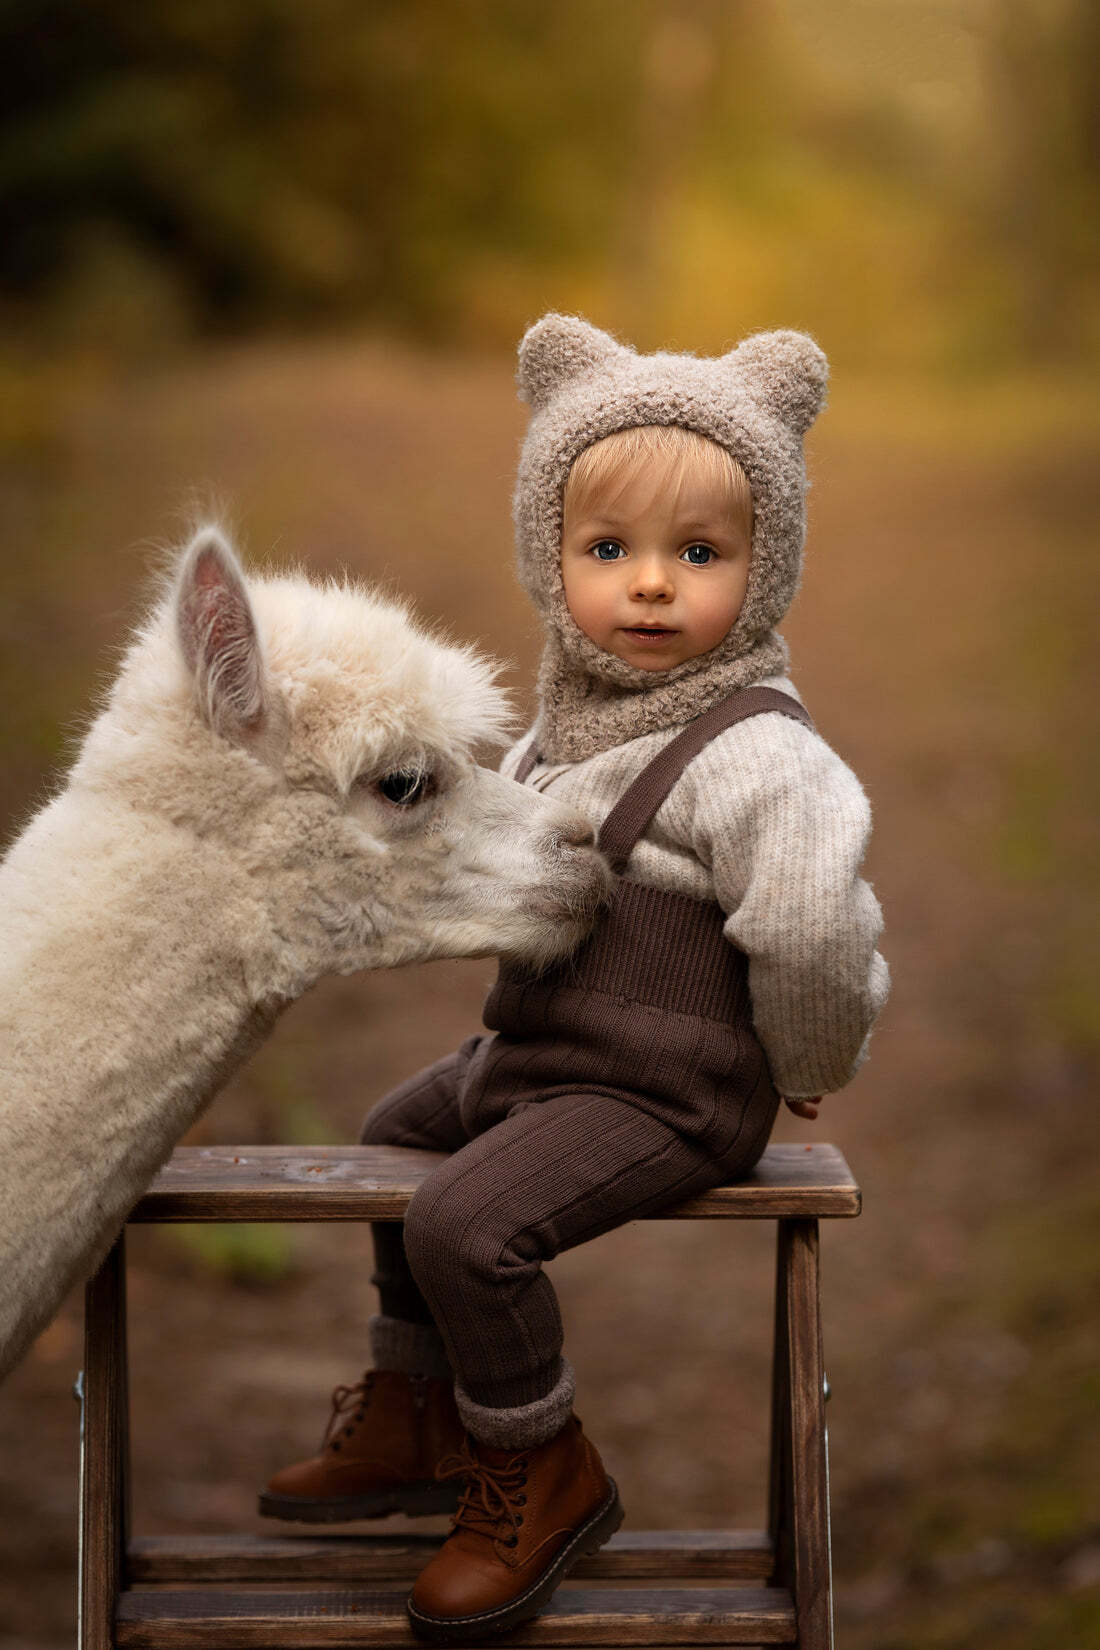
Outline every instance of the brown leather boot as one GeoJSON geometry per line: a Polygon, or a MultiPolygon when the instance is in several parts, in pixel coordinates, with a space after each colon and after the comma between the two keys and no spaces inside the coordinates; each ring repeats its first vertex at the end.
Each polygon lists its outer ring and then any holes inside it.
{"type": "Polygon", "coordinates": [[[460,1476],[466,1480],[448,1539],[417,1578],[407,1604],[412,1629],[420,1638],[438,1642],[471,1642],[506,1630],[536,1615],[581,1556],[597,1551],[621,1525],[623,1515],[616,1488],[574,1415],[561,1431],[540,1446],[519,1451],[489,1448],[468,1437],[460,1455],[441,1462],[437,1471],[442,1480],[460,1476]]]}
{"type": "Polygon", "coordinates": [[[453,1511],[458,1498],[459,1485],[436,1479],[435,1468],[442,1458],[460,1446],[463,1434],[450,1381],[386,1370],[368,1371],[359,1383],[334,1389],[332,1414],[318,1455],[278,1471],[258,1497],[262,1516],[305,1522],[324,1522],[381,1517],[398,1511],[414,1515],[453,1511]]]}

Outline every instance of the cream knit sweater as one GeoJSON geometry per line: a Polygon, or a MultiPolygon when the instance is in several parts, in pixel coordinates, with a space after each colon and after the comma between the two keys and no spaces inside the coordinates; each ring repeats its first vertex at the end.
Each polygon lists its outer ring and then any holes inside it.
{"type": "MultiPolygon", "coordinates": [[[[793,1099],[835,1091],[848,1083],[866,1056],[870,1029],[889,992],[889,968],[875,948],[882,926],[881,910],[870,886],[859,877],[870,829],[870,809],[858,779],[820,736],[779,713],[748,718],[725,731],[694,759],[659,810],[629,861],[627,875],[657,888],[719,903],[727,914],[726,937],[747,954],[754,1023],[780,1094],[793,1099]]],[[[641,770],[680,729],[670,726],[573,763],[537,764],[526,782],[582,809],[597,827],[641,770]]],[[[512,776],[533,735],[529,732],[504,758],[501,771],[512,776]]],[[[773,675],[760,684],[799,697],[788,678],[773,675]]]]}

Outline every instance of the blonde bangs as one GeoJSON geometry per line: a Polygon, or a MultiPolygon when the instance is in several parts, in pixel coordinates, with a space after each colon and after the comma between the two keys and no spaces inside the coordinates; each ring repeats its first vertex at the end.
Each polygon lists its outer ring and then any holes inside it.
{"type": "Polygon", "coordinates": [[[751,537],[754,507],[748,479],[740,463],[720,445],[696,432],[677,425],[646,425],[618,431],[593,443],[579,454],[570,470],[565,489],[565,505],[570,513],[586,513],[597,499],[610,502],[640,465],[650,465],[659,475],[659,485],[678,493],[689,475],[725,494],[730,517],[751,537]]]}

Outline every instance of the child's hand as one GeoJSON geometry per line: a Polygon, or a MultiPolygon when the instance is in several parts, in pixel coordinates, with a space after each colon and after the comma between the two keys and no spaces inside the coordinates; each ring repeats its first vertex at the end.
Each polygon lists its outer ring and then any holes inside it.
{"type": "Polygon", "coordinates": [[[810,1120],[816,1120],[822,1096],[808,1098],[784,1098],[784,1103],[795,1115],[810,1120]]]}

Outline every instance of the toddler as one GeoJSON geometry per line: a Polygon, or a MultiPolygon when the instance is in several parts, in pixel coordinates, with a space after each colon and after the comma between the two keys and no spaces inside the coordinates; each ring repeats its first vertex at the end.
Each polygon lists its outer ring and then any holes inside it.
{"type": "Polygon", "coordinates": [[[367,1116],[362,1140],[449,1152],[413,1198],[405,1223],[373,1226],[380,1311],[370,1324],[374,1368],[357,1386],[339,1389],[322,1454],[278,1473],[260,1499],[268,1516],[316,1520],[457,1508],[451,1535],[418,1578],[408,1602],[412,1627],[422,1638],[472,1642],[533,1616],[579,1557],[606,1542],[623,1517],[614,1485],[572,1411],[574,1382],[545,1260],[625,1222],[748,1173],[763,1152],[781,1099],[805,1117],[855,1073],[888,986],[877,900],[859,876],[870,816],[859,782],[816,732],[786,673],[787,648],[773,628],[796,593],[804,534],[803,435],[824,401],[826,360],[811,339],[790,331],[755,335],[718,360],[671,354],[641,356],[579,319],[547,315],[520,346],[519,390],[533,409],[514,494],[519,572],[546,628],[535,729],[505,758],[504,772],[586,810],[619,880],[588,942],[564,962],[542,973],[502,965],[479,1034],[383,1099],[367,1116]]]}

